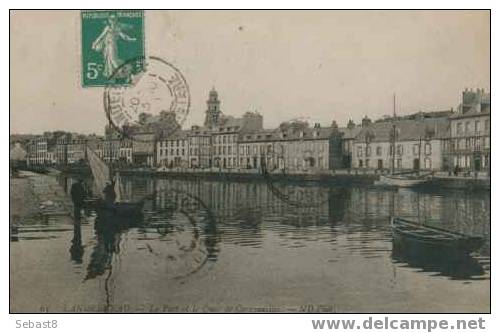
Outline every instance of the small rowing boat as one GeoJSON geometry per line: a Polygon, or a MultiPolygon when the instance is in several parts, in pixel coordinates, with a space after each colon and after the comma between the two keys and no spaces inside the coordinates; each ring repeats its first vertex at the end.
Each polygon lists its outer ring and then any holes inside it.
{"type": "Polygon", "coordinates": [[[454,253],[466,254],[478,250],[484,243],[484,237],[471,236],[460,233],[436,227],[421,224],[397,217],[392,217],[391,223],[393,238],[396,244],[401,245],[413,245],[424,246],[430,249],[435,249],[444,251],[447,253],[453,252],[454,253]]]}
{"type": "Polygon", "coordinates": [[[387,186],[406,187],[411,187],[420,185],[431,182],[431,177],[430,177],[432,173],[427,173],[425,174],[399,174],[385,175],[381,175],[378,181],[375,181],[375,185],[387,186]]]}
{"type": "Polygon", "coordinates": [[[107,219],[119,221],[134,220],[141,218],[144,200],[137,201],[125,200],[120,176],[117,171],[114,176],[107,164],[91,149],[87,146],[87,157],[94,180],[94,184],[96,191],[100,196],[95,198],[91,198],[85,202],[85,204],[96,209],[97,214],[107,219]]]}

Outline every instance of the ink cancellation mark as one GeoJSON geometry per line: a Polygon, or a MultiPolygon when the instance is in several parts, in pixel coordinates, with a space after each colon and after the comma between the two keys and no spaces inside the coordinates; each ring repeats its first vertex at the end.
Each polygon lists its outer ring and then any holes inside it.
{"type": "Polygon", "coordinates": [[[158,57],[151,56],[147,58],[133,59],[116,69],[111,79],[116,79],[118,83],[106,87],[104,93],[104,108],[110,124],[123,136],[134,141],[147,141],[151,138],[140,134],[146,132],[157,137],[167,137],[179,130],[188,115],[191,101],[189,87],[182,73],[172,64],[158,57]],[[129,75],[137,63],[142,63],[145,68],[144,72],[129,75]],[[119,85],[120,79],[129,77],[129,85],[119,85]]]}
{"type": "MultiPolygon", "coordinates": [[[[128,62],[132,59],[145,59],[144,14],[143,10],[108,10],[104,11],[94,10],[86,10],[81,12],[81,19],[82,87],[90,87],[107,86],[111,84],[129,84],[129,77],[124,77],[117,81],[115,72],[123,63],[128,62]]],[[[144,67],[142,62],[138,62],[132,67],[132,71],[129,75],[136,74],[143,71],[144,67]]]]}

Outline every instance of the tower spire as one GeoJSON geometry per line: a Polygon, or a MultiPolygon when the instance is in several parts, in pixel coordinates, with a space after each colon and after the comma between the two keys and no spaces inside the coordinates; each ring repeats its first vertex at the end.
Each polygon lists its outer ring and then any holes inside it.
{"type": "Polygon", "coordinates": [[[220,116],[222,112],[220,109],[220,101],[218,97],[218,93],[213,86],[209,93],[209,96],[207,102],[207,107],[205,121],[204,123],[205,127],[213,128],[214,127],[219,123],[220,116]]]}

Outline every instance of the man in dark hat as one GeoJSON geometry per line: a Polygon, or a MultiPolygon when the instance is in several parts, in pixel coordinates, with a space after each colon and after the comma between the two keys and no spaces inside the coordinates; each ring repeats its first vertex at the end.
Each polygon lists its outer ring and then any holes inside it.
{"type": "Polygon", "coordinates": [[[80,220],[81,216],[81,209],[82,209],[84,205],[85,193],[85,189],[83,185],[83,179],[79,178],[72,186],[70,191],[72,200],[74,205],[74,217],[76,220],[80,220]]]}

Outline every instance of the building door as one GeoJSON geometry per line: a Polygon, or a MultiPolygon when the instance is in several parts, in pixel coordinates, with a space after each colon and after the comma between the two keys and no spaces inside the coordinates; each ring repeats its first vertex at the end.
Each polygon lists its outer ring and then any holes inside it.
{"type": "Polygon", "coordinates": [[[474,171],[480,171],[481,169],[481,156],[479,154],[475,154],[474,159],[474,171]]]}
{"type": "Polygon", "coordinates": [[[413,160],[413,169],[415,170],[419,170],[420,168],[420,160],[417,158],[413,160]]]}
{"type": "Polygon", "coordinates": [[[383,161],[382,159],[378,159],[377,166],[378,169],[381,170],[383,169],[383,161]]]}
{"type": "Polygon", "coordinates": [[[310,168],[315,167],[315,159],[313,157],[309,157],[304,160],[304,164],[305,166],[310,168]]]}

